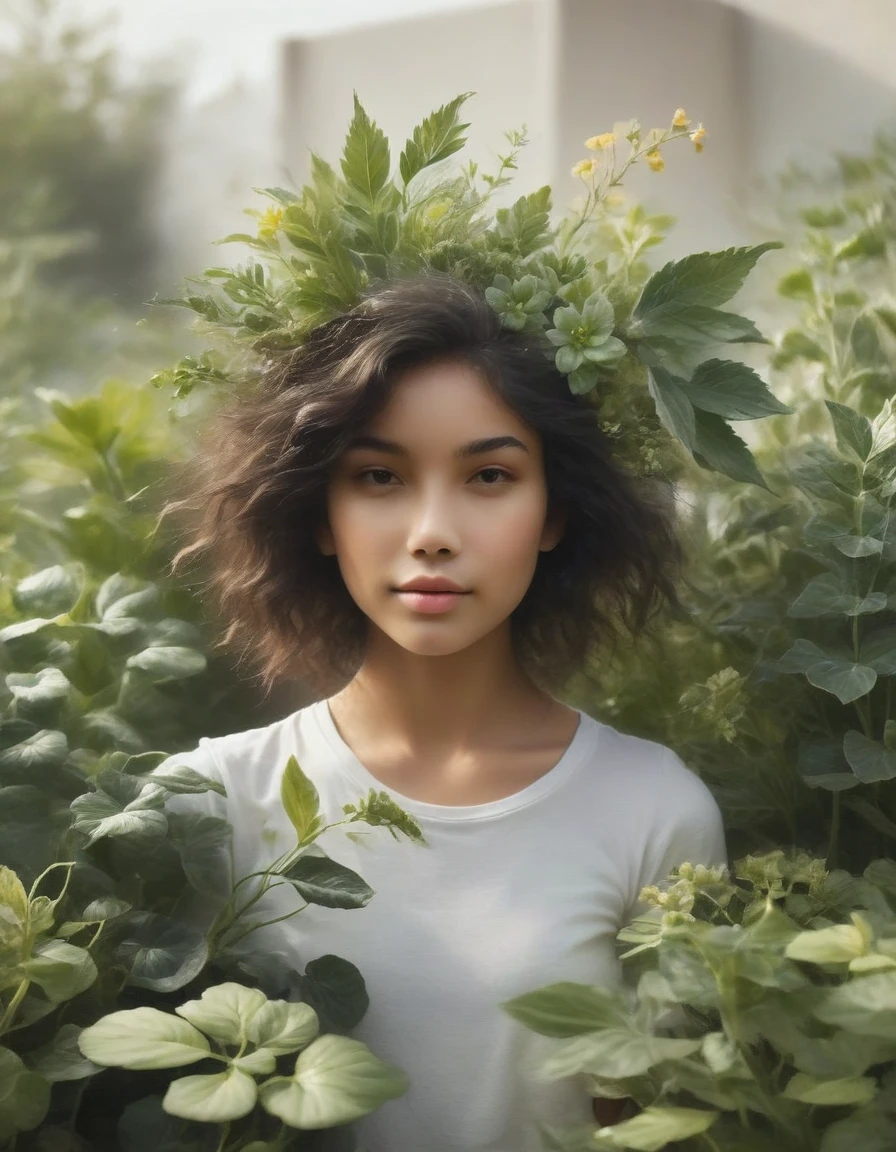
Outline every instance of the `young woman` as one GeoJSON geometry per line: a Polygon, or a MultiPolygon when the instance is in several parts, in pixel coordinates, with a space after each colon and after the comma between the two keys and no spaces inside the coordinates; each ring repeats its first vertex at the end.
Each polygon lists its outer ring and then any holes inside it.
{"type": "Polygon", "coordinates": [[[198,460],[200,524],[182,558],[205,555],[217,604],[230,624],[224,640],[255,662],[267,684],[293,676],[325,697],[266,727],[202,742],[185,760],[226,785],[227,801],[207,795],[234,827],[233,868],[237,877],[262,869],[296,841],[280,803],[280,777],[291,754],[315,784],[328,822],[372,789],[388,791],[424,830],[425,846],[354,823],[352,840],[336,828],[319,842],[332,857],[359,872],[377,893],[363,910],[339,911],[314,906],[249,938],[299,971],[317,955],[336,954],[356,964],[366,980],[371,1006],[354,1035],[410,1076],[410,1090],[354,1126],[365,1152],[533,1152],[541,1147],[535,1122],[570,1126],[594,1121],[584,1077],[546,1083],[534,1070],[551,1043],[520,1026],[499,1003],[561,979],[602,985],[620,979],[613,938],[637,907],[639,891],[684,860],[710,864],[726,860],[720,814],[707,789],[669,749],[601,724],[553,695],[586,660],[606,653],[619,623],[638,634],[661,602],[673,601],[678,547],[661,503],[614,462],[590,404],[574,395],[533,338],[506,330],[479,294],[463,284],[436,277],[398,283],[374,292],[353,311],[315,330],[305,344],[220,417],[198,460]]]}

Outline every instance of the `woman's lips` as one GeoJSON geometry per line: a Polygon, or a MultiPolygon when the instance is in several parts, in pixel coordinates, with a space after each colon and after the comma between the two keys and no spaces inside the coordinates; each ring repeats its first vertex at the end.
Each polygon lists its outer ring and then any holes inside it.
{"type": "Polygon", "coordinates": [[[468,593],[458,592],[425,592],[417,590],[404,591],[400,589],[397,593],[404,604],[414,611],[426,614],[439,614],[449,611],[468,593]]]}

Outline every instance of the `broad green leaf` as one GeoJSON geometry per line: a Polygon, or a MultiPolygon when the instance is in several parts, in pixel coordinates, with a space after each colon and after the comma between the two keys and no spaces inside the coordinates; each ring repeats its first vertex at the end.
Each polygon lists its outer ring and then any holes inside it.
{"type": "Polygon", "coordinates": [[[332,1034],[319,1037],[299,1055],[292,1078],[275,1078],[262,1085],[259,1094],[262,1105],[268,1112],[292,1127],[302,1130],[322,1129],[350,1123],[370,1113],[386,1101],[405,1094],[409,1084],[407,1076],[400,1070],[380,1060],[360,1041],[332,1034]]]}
{"type": "Polygon", "coordinates": [[[157,587],[144,581],[119,574],[115,574],[107,579],[99,589],[96,599],[97,614],[104,618],[141,617],[154,610],[159,603],[159,591],[157,587]]]}
{"type": "Polygon", "coordinates": [[[648,374],[648,387],[655,404],[658,417],[668,432],[682,442],[689,451],[693,452],[696,445],[696,427],[693,406],[681,386],[682,382],[660,367],[653,367],[648,374]]]}
{"type": "Polygon", "coordinates": [[[778,281],[777,287],[778,293],[786,298],[812,300],[815,296],[814,284],[810,272],[804,268],[799,268],[787,274],[778,281]]]}
{"type": "Polygon", "coordinates": [[[116,949],[116,959],[129,969],[128,984],[161,992],[171,992],[183,987],[198,976],[208,960],[208,946],[203,932],[192,925],[153,912],[139,912],[132,915],[127,932],[116,949]]]}
{"type": "Polygon", "coordinates": [[[374,895],[374,890],[354,871],[325,856],[302,855],[283,874],[293,885],[301,896],[309,903],[326,907],[348,909],[364,907],[374,895]]]}
{"type": "Polygon", "coordinates": [[[18,707],[29,712],[57,703],[67,698],[71,686],[63,672],[57,668],[49,667],[34,673],[11,673],[6,676],[6,683],[16,702],[18,707]]]}
{"type": "Polygon", "coordinates": [[[844,704],[866,695],[873,688],[878,676],[874,668],[864,664],[857,664],[838,655],[826,652],[808,640],[798,639],[793,645],[779,660],[777,665],[780,671],[787,673],[803,672],[813,685],[833,694],[844,704]]]}
{"type": "Polygon", "coordinates": [[[618,996],[608,989],[571,982],[559,982],[501,1003],[500,1007],[516,1020],[535,1032],[548,1036],[561,1038],[578,1036],[582,1034],[623,1024],[626,1017],[618,996]]]}
{"type": "Polygon", "coordinates": [[[852,451],[861,461],[867,460],[872,448],[872,430],[870,421],[860,413],[849,407],[826,399],[825,403],[832,418],[838,447],[844,452],[852,451]]]}
{"type": "Polygon", "coordinates": [[[48,1081],[52,1083],[82,1079],[99,1071],[99,1067],[81,1053],[78,1043],[82,1028],[74,1024],[64,1024],[51,1042],[34,1052],[32,1058],[32,1065],[35,1071],[39,1073],[48,1081]]]}
{"type": "Polygon", "coordinates": [[[875,537],[848,535],[839,537],[833,540],[834,546],[844,555],[854,558],[881,554],[883,550],[883,542],[875,537]]]}
{"type": "Polygon", "coordinates": [[[632,1119],[611,1126],[599,1128],[593,1137],[598,1147],[630,1149],[634,1152],[661,1152],[668,1144],[697,1136],[711,1128],[718,1118],[719,1112],[700,1109],[650,1106],[632,1119]]]}
{"type": "Polygon", "coordinates": [[[197,892],[215,899],[228,897],[232,884],[232,856],[230,850],[232,838],[232,828],[228,821],[219,817],[205,816],[195,812],[173,812],[168,814],[169,838],[180,853],[181,861],[188,882],[197,892]]]}
{"type": "Polygon", "coordinates": [[[154,683],[158,683],[176,679],[180,679],[199,674],[206,669],[206,657],[200,652],[193,649],[178,647],[150,647],[128,658],[125,666],[129,669],[136,669],[143,673],[154,683]]]}
{"type": "Polygon", "coordinates": [[[182,1118],[201,1122],[224,1123],[246,1116],[255,1106],[258,1096],[257,1085],[252,1076],[235,1067],[231,1067],[219,1074],[190,1076],[174,1080],[169,1086],[163,1100],[163,1107],[170,1114],[182,1118]]]}
{"type": "Polygon", "coordinates": [[[91,986],[97,978],[97,968],[89,952],[60,940],[52,939],[37,943],[30,958],[23,964],[23,970],[31,981],[40,986],[49,1000],[59,1002],[71,999],[91,986]]]}
{"type": "Polygon", "coordinates": [[[74,829],[88,836],[88,846],[106,837],[126,837],[149,841],[157,840],[164,836],[168,827],[168,821],[164,813],[158,810],[155,793],[163,800],[164,794],[162,789],[152,785],[152,794],[124,804],[103,790],[92,793],[85,793],[75,798],[71,805],[74,829]]]}
{"type": "Polygon", "coordinates": [[[880,675],[896,675],[896,625],[867,632],[862,641],[860,652],[862,662],[873,669],[880,675]]]}
{"type": "Polygon", "coordinates": [[[786,1098],[795,1100],[812,1105],[831,1106],[858,1105],[869,1103],[877,1093],[877,1083],[873,1077],[859,1077],[837,1080],[819,1080],[798,1071],[789,1081],[783,1094],[786,1098]]]}
{"type": "Polygon", "coordinates": [[[461,149],[465,143],[464,131],[469,127],[469,123],[459,123],[458,113],[461,107],[472,94],[468,92],[458,96],[429,115],[414,129],[399,159],[399,169],[403,183],[407,185],[422,170],[449,157],[461,149]]]}
{"type": "Polygon", "coordinates": [[[652,1036],[626,1028],[611,1027],[562,1041],[545,1060],[542,1070],[547,1078],[562,1078],[584,1072],[600,1077],[623,1078],[642,1075],[658,1064],[688,1057],[701,1049],[702,1039],[679,1039],[652,1036]]]}
{"type": "Polygon", "coordinates": [[[801,932],[788,943],[784,954],[790,959],[818,964],[846,963],[867,952],[867,941],[861,931],[854,924],[838,924],[825,928],[801,932]]]}
{"type": "Polygon", "coordinates": [[[896,778],[896,755],[885,747],[883,743],[869,739],[856,730],[848,730],[844,737],[844,751],[846,758],[855,774],[862,783],[871,784],[896,778]]]}
{"type": "Polygon", "coordinates": [[[227,1045],[241,1046],[247,1041],[253,1017],[268,1003],[264,993],[257,989],[248,988],[236,983],[228,982],[205,989],[199,1000],[191,1000],[175,1008],[177,1013],[207,1035],[227,1045]]]}
{"type": "Polygon", "coordinates": [[[650,278],[643,291],[635,310],[635,316],[642,318],[666,306],[672,302],[712,307],[725,303],[737,293],[760,257],[769,250],[782,247],[781,243],[767,242],[753,247],[731,248],[723,251],[697,253],[667,264],[650,278]]]}
{"type": "Polygon", "coordinates": [[[82,1054],[99,1066],[115,1066],[133,1069],[157,1069],[179,1067],[207,1058],[211,1051],[206,1037],[190,1024],[176,1016],[147,1006],[134,1009],[115,1012],[104,1017],[81,1033],[79,1044],[82,1054]]]}
{"type": "Polygon", "coordinates": [[[37,572],[27,577],[16,585],[13,595],[14,603],[19,610],[31,614],[45,615],[50,617],[69,612],[78,600],[83,583],[83,570],[78,566],[64,567],[59,564],[37,572]]]}
{"type": "Polygon", "coordinates": [[[892,1152],[896,1138],[896,1124],[890,1116],[873,1105],[867,1105],[853,1112],[848,1118],[833,1123],[825,1128],[819,1148],[819,1152],[892,1152]]]}
{"type": "Polygon", "coordinates": [[[295,756],[290,756],[284,771],[281,783],[281,799],[284,810],[296,830],[299,846],[313,841],[323,825],[323,820],[320,814],[320,804],[319,795],[315,786],[302,770],[295,756]]]}
{"type": "Polygon", "coordinates": [[[34,1130],[45,1119],[50,1103],[50,1083],[38,1073],[28,1069],[20,1057],[7,1048],[0,1047],[0,1142],[11,1141],[18,1133],[34,1130]]]}
{"type": "Polygon", "coordinates": [[[896,1033],[896,971],[889,971],[855,978],[844,984],[828,990],[814,1009],[814,1015],[823,1022],[859,1035],[881,1037],[890,1040],[896,1033]]]}
{"type": "Polygon", "coordinates": [[[775,414],[791,414],[794,410],[776,399],[755,371],[741,362],[712,359],[699,364],[689,382],[679,385],[694,408],[715,414],[727,420],[752,420],[775,414]]]}
{"type": "Polygon", "coordinates": [[[842,791],[858,786],[859,781],[846,762],[840,740],[831,740],[824,742],[800,741],[797,762],[797,773],[808,786],[814,788],[818,787],[831,791],[842,791]]]}
{"type": "Polygon", "coordinates": [[[276,1071],[276,1054],[268,1049],[259,1049],[242,1056],[234,1057],[232,1063],[233,1067],[251,1075],[267,1075],[276,1071]]]}
{"type": "Polygon", "coordinates": [[[321,1030],[337,1029],[341,1031],[348,1031],[356,1026],[364,1016],[369,1006],[369,999],[363,977],[355,965],[340,957],[327,954],[308,963],[299,981],[301,996],[316,1012],[320,1020],[321,1030]]]}
{"type": "Polygon", "coordinates": [[[278,1055],[290,1053],[306,1047],[319,1034],[319,1021],[317,1015],[309,1005],[304,1003],[294,1003],[279,1000],[266,1002],[252,1018],[247,1027],[247,1037],[252,1044],[278,1055]]]}
{"type": "Polygon", "coordinates": [[[701,466],[721,473],[735,480],[767,488],[766,483],[751,453],[745,443],[719,416],[703,411],[694,411],[696,430],[694,458],[701,466]]]}
{"type": "Polygon", "coordinates": [[[341,164],[342,173],[349,188],[369,210],[373,210],[380,194],[388,181],[390,164],[389,146],[385,135],[369,117],[355,94],[354,99],[354,115],[347,134],[341,164]]]}
{"type": "Polygon", "coordinates": [[[0,865],[0,905],[10,909],[16,919],[22,922],[27,918],[29,909],[28,893],[15,871],[4,865],[0,865]]]}
{"type": "Polygon", "coordinates": [[[163,766],[153,769],[147,778],[158,784],[168,792],[174,794],[200,794],[208,791],[212,791],[222,796],[226,796],[226,791],[222,783],[203,774],[188,766],[167,762],[163,766]]]}
{"type": "Polygon", "coordinates": [[[856,599],[852,594],[845,590],[836,576],[830,573],[824,573],[809,582],[787,611],[787,615],[793,618],[808,618],[844,614],[854,605],[856,599]]]}
{"type": "Polygon", "coordinates": [[[42,729],[20,742],[0,751],[0,772],[20,775],[24,778],[27,774],[43,769],[60,767],[68,756],[68,744],[65,733],[53,730],[42,729]]]}

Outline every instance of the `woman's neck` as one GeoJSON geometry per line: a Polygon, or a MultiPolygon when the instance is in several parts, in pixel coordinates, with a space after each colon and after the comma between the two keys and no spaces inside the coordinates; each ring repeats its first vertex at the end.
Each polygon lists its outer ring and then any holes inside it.
{"type": "Polygon", "coordinates": [[[371,636],[364,662],[352,680],[329,701],[336,720],[351,729],[363,731],[369,744],[399,746],[403,752],[433,755],[448,754],[506,739],[507,730],[539,712],[548,715],[558,703],[534,684],[520,668],[513,653],[509,628],[491,635],[464,651],[448,656],[422,656],[403,649],[381,633],[371,636]]]}

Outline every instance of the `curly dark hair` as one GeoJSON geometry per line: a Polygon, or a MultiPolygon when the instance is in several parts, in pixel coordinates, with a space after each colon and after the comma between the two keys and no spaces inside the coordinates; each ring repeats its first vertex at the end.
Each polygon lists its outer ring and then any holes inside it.
{"type": "Polygon", "coordinates": [[[574,394],[546,354],[540,337],[508,330],[478,291],[456,280],[432,274],[375,288],[351,311],[314,329],[302,345],[278,355],[212,419],[188,468],[188,495],[164,509],[189,513],[188,543],[173,558],[175,574],[189,561],[205,561],[208,590],[226,628],[216,647],[233,651],[257,671],[266,692],[283,679],[296,679],[318,691],[334,689],[354,675],[363,657],[368,620],[348,594],[335,557],[321,554],[315,532],[325,521],[328,483],[335,463],[351,439],[382,409],[399,374],[412,367],[452,359],[474,367],[515,414],[541,437],[550,511],[563,509],[567,528],[557,548],[540,554],[529,590],[510,618],[515,654],[528,675],[545,687],[559,688],[626,629],[633,637],[646,630],[660,607],[680,608],[675,586],[683,555],[673,524],[673,502],[669,485],[629,475],[614,458],[592,402],[574,394]]]}

